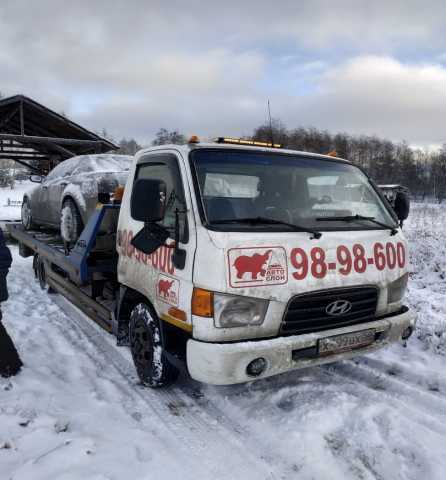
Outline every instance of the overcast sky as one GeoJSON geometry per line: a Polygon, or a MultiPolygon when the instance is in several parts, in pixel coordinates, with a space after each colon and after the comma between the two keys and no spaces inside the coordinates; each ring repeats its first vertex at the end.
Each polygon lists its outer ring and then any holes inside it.
{"type": "Polygon", "coordinates": [[[23,93],[94,130],[105,128],[115,137],[134,137],[147,144],[159,127],[176,128],[185,133],[206,136],[250,134],[254,127],[265,121],[267,98],[271,101],[273,117],[281,119],[288,127],[313,126],[335,132],[374,134],[398,141],[407,140],[411,145],[430,146],[446,142],[445,120],[446,116],[446,2],[431,0],[316,1],[292,0],[185,1],[41,0],[0,0],[0,91],[6,95],[23,93]]]}

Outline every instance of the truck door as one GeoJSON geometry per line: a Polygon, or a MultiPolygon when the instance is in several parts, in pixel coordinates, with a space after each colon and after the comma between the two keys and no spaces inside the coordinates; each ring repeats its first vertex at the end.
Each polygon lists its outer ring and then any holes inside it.
{"type": "Polygon", "coordinates": [[[160,318],[187,331],[191,331],[191,319],[190,309],[192,290],[192,272],[196,241],[190,190],[182,179],[186,178],[186,167],[183,159],[178,152],[157,152],[144,154],[138,159],[133,178],[129,178],[125,191],[125,195],[119,219],[118,236],[118,249],[120,253],[118,272],[120,282],[140,292],[148,298],[154,306],[160,318]],[[148,256],[136,250],[131,244],[132,237],[143,228],[143,223],[133,219],[130,214],[131,185],[139,178],[163,180],[166,184],[167,205],[164,220],[158,223],[169,231],[169,238],[165,244],[148,256]],[[172,258],[176,219],[179,219],[180,239],[179,246],[185,253],[185,265],[175,265],[172,258]]]}

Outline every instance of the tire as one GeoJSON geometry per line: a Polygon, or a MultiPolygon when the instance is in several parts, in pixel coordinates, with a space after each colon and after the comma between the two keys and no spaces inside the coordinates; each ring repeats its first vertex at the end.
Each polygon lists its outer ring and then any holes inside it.
{"type": "Polygon", "coordinates": [[[64,200],[62,207],[61,214],[60,228],[61,236],[66,245],[70,246],[68,247],[74,246],[79,238],[84,227],[80,213],[76,205],[72,199],[69,198],[64,200]]]}
{"type": "Polygon", "coordinates": [[[32,211],[29,199],[28,198],[24,198],[21,209],[21,220],[25,230],[31,230],[37,227],[37,225],[33,222],[32,215],[32,211]]]}
{"type": "Polygon", "coordinates": [[[41,289],[44,290],[47,288],[46,279],[46,268],[44,262],[39,258],[41,257],[37,257],[37,259],[35,263],[35,272],[41,289]]]}
{"type": "Polygon", "coordinates": [[[130,347],[134,363],[139,379],[143,385],[154,388],[160,388],[173,383],[178,378],[179,372],[167,359],[164,354],[162,346],[160,329],[158,320],[149,306],[143,303],[139,303],[131,312],[129,330],[130,347]]]}

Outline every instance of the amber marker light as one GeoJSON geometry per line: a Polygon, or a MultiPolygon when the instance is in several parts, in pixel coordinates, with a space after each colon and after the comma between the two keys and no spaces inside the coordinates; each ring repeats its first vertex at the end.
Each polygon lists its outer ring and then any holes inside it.
{"type": "Polygon", "coordinates": [[[189,140],[188,143],[191,144],[195,144],[200,143],[199,137],[196,135],[192,135],[189,140]]]}
{"type": "Polygon", "coordinates": [[[124,187],[122,186],[118,186],[114,191],[111,197],[112,201],[115,203],[120,203],[122,200],[124,192],[124,187]]]}
{"type": "Polygon", "coordinates": [[[187,317],[186,312],[182,310],[175,307],[170,307],[168,311],[168,313],[170,316],[175,318],[181,321],[185,322],[187,321],[187,317]]]}
{"type": "Polygon", "coordinates": [[[199,288],[194,288],[192,296],[192,314],[203,317],[213,317],[213,292],[199,288]]]}
{"type": "Polygon", "coordinates": [[[251,140],[247,139],[243,139],[230,137],[219,137],[216,139],[216,143],[231,144],[247,146],[254,146],[274,148],[282,148],[282,145],[277,143],[265,142],[251,140]]]}

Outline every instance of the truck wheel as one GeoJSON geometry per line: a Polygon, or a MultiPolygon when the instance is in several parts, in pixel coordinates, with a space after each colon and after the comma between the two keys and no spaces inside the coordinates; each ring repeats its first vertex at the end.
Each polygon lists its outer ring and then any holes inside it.
{"type": "Polygon", "coordinates": [[[48,283],[47,280],[47,275],[45,263],[43,261],[39,256],[40,255],[35,254],[33,260],[33,269],[36,280],[37,279],[42,290],[46,289],[49,294],[57,293],[48,283]]]}
{"type": "Polygon", "coordinates": [[[164,357],[161,339],[161,334],[158,320],[154,315],[148,305],[140,303],[131,312],[129,329],[130,345],[132,355],[135,367],[142,384],[151,387],[162,387],[171,384],[178,378],[179,371],[164,357]]]}
{"type": "Polygon", "coordinates": [[[44,290],[46,289],[46,271],[44,262],[39,258],[38,258],[36,262],[36,269],[37,277],[41,289],[44,290]]]}
{"type": "Polygon", "coordinates": [[[61,212],[61,216],[60,229],[62,238],[69,247],[74,246],[80,236],[83,229],[83,224],[80,213],[75,203],[70,199],[66,199],[63,203],[61,212]]]}
{"type": "Polygon", "coordinates": [[[30,230],[37,227],[36,226],[32,219],[32,212],[30,203],[28,198],[24,198],[21,209],[21,220],[23,225],[26,230],[30,230]]]}

